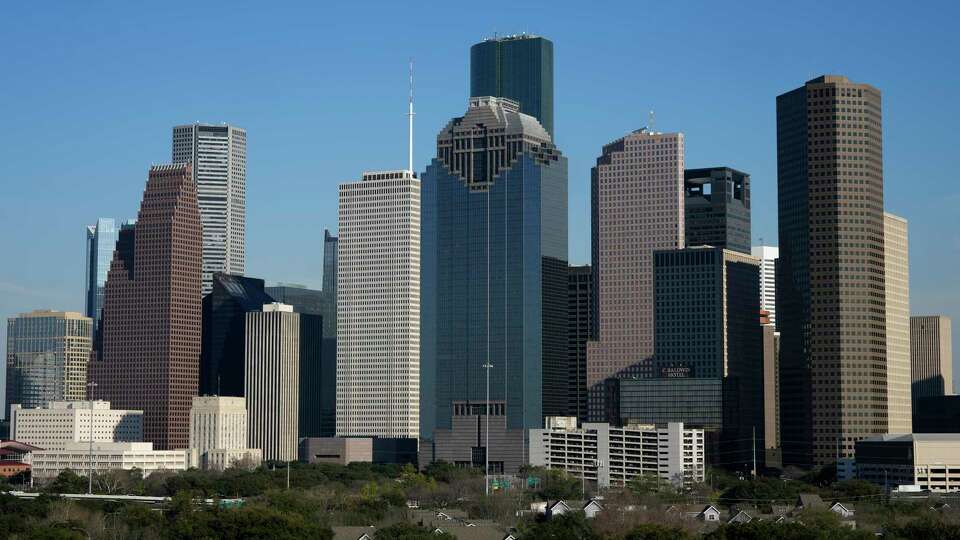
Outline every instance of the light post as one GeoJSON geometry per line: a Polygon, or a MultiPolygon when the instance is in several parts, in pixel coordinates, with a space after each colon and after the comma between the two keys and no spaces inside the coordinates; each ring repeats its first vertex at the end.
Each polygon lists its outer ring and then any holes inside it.
{"type": "Polygon", "coordinates": [[[97,383],[91,381],[86,384],[87,390],[87,396],[89,404],[89,460],[88,483],[88,494],[92,494],[93,462],[93,417],[94,411],[92,393],[92,389],[97,386],[97,383]]]}

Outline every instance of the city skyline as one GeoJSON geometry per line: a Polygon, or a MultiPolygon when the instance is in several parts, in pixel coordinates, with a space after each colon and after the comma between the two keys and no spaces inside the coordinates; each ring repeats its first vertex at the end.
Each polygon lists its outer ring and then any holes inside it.
{"type": "MultiPolygon", "coordinates": [[[[578,70],[606,40],[587,43],[563,22],[529,28],[557,44],[555,117],[559,143],[570,160],[570,263],[581,264],[589,261],[589,168],[601,145],[620,134],[647,124],[647,104],[657,110],[658,128],[686,133],[688,167],[729,166],[750,172],[753,180],[754,244],[774,242],[776,231],[775,200],[774,97],[822,73],[841,73],[855,80],[868,82],[884,91],[884,124],[894,126],[884,134],[887,209],[911,221],[911,313],[958,315],[958,291],[946,290],[954,245],[943,246],[943,231],[954,231],[956,216],[946,213],[956,196],[913,195],[909,192],[934,193],[932,179],[943,176],[948,158],[933,156],[951,136],[921,119],[925,106],[935,107],[939,117],[958,114],[947,98],[958,82],[948,78],[942,96],[912,95],[911,70],[894,69],[906,57],[897,53],[883,65],[850,50],[829,56],[829,23],[823,29],[828,42],[800,51],[781,43],[782,54],[796,54],[796,64],[770,74],[738,76],[764,78],[763,84],[743,84],[740,100],[725,95],[681,93],[671,100],[653,84],[669,76],[662,61],[682,62],[682,52],[666,54],[667,58],[642,58],[652,64],[641,71],[654,76],[650,86],[639,86],[635,79],[601,92],[577,80],[598,74],[616,81],[617,68],[611,63],[600,63],[586,74],[578,70]],[[738,117],[759,133],[731,143],[715,135],[719,125],[732,130],[738,117]],[[599,112],[602,124],[585,131],[578,128],[588,111],[599,112]],[[922,149],[909,133],[926,132],[922,149]],[[634,115],[612,114],[617,110],[634,110],[634,115]]],[[[277,151],[289,137],[271,118],[271,107],[242,102],[284,93],[259,88],[224,104],[192,97],[187,104],[167,101],[136,120],[108,113],[96,126],[109,126],[120,132],[128,121],[147,134],[139,141],[109,139],[123,150],[116,163],[94,156],[74,158],[66,148],[61,158],[26,168],[19,153],[32,154],[39,151],[11,138],[3,140],[7,161],[0,174],[13,193],[0,208],[6,230],[27,219],[42,198],[36,190],[50,193],[58,218],[37,224],[45,242],[28,245],[12,234],[6,236],[15,259],[26,262],[0,272],[0,317],[42,308],[82,312],[83,300],[77,285],[83,253],[75,231],[102,216],[134,216],[145,163],[168,160],[170,127],[194,121],[235,123],[249,130],[251,147],[247,274],[273,281],[296,281],[320,289],[322,230],[336,223],[336,184],[349,177],[362,161],[335,144],[305,161],[287,163],[277,151]],[[93,178],[101,189],[83,196],[60,182],[78,167],[82,179],[93,178]],[[278,253],[277,242],[314,246],[306,255],[278,253]],[[12,179],[22,176],[32,180],[32,188],[13,184],[12,179]],[[77,264],[53,264],[54,256],[77,264]],[[283,220],[272,214],[281,208],[283,220]]],[[[387,129],[370,142],[369,155],[385,169],[402,163],[406,56],[416,56],[418,111],[414,165],[422,173],[431,154],[429,141],[448,117],[459,113],[464,101],[469,46],[496,30],[494,21],[479,19],[473,31],[457,37],[450,53],[456,67],[416,43],[394,55],[374,55],[376,62],[369,74],[347,72],[358,88],[367,79],[383,84],[376,94],[360,96],[389,103],[363,110],[362,102],[344,108],[364,118],[397,116],[395,130],[387,129]]],[[[334,112],[328,106],[296,104],[314,121],[334,112]]],[[[16,84],[0,92],[10,102],[28,98],[16,84]]],[[[68,117],[75,122],[104,110],[98,105],[68,117]]],[[[935,33],[915,38],[928,45],[947,38],[935,33]]],[[[716,51],[735,71],[731,48],[716,51]]],[[[295,151],[322,146],[308,139],[308,147],[294,146],[295,151]]],[[[886,13],[878,25],[893,24],[893,17],[886,13]]],[[[297,91],[311,96],[316,89],[308,86],[297,91]]],[[[615,45],[622,36],[615,30],[609,38],[615,45]]],[[[20,113],[10,109],[8,117],[16,121],[20,113]]]]}

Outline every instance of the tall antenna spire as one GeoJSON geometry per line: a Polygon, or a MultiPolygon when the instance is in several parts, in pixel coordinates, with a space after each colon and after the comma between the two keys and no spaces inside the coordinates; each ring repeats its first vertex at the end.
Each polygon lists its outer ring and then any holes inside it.
{"type": "Polygon", "coordinates": [[[655,114],[654,110],[651,109],[649,112],[648,123],[649,127],[649,131],[652,133],[656,133],[655,124],[655,114]]]}
{"type": "Polygon", "coordinates": [[[414,66],[413,59],[411,56],[409,64],[409,91],[408,114],[408,170],[413,176],[413,132],[414,108],[413,102],[414,100],[414,66]]]}

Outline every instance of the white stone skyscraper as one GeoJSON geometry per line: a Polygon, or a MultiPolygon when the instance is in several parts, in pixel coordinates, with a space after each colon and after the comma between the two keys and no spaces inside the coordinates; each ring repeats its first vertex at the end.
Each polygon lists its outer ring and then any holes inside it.
{"type": "Polygon", "coordinates": [[[760,260],[760,305],[761,309],[768,311],[770,323],[775,324],[776,320],[776,276],[775,269],[776,261],[779,256],[779,249],[774,246],[762,246],[753,246],[751,254],[760,260]]]}
{"type": "Polygon", "coordinates": [[[364,173],[361,181],[341,184],[340,189],[337,288],[337,325],[336,432],[338,436],[368,436],[414,438],[419,437],[420,391],[420,285],[421,183],[409,170],[364,173]]]}
{"type": "Polygon", "coordinates": [[[887,399],[888,433],[912,433],[910,334],[908,226],[907,220],[898,216],[884,212],[885,309],[886,315],[887,362],[887,399]]]}
{"type": "Polygon", "coordinates": [[[196,184],[203,234],[202,295],[208,294],[212,288],[212,276],[214,272],[223,272],[235,275],[243,275],[245,268],[245,208],[246,164],[246,133],[243,129],[225,124],[216,125],[195,123],[173,127],[172,163],[191,163],[196,184]]]}

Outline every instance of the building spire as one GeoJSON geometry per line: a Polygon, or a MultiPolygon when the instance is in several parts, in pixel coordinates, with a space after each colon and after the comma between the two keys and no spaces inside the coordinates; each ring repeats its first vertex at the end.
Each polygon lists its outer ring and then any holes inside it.
{"type": "Polygon", "coordinates": [[[414,79],[413,70],[414,66],[412,56],[409,63],[409,89],[408,112],[408,170],[412,175],[414,174],[413,163],[413,130],[414,108],[414,79]]]}

